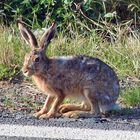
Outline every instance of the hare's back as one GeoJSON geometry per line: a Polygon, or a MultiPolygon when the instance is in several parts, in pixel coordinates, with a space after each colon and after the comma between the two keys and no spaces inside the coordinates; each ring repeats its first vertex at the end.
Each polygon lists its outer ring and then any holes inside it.
{"type": "Polygon", "coordinates": [[[112,68],[108,65],[102,61],[100,59],[87,56],[67,56],[65,57],[61,57],[57,58],[57,63],[59,71],[61,71],[66,76],[70,75],[69,76],[74,79],[82,79],[80,80],[84,82],[88,82],[90,81],[94,83],[94,84],[99,82],[103,84],[103,83],[105,84],[107,83],[112,85],[113,83],[113,81],[118,84],[118,79],[116,74],[112,68]]]}
{"type": "Polygon", "coordinates": [[[102,73],[107,74],[107,75],[112,77],[113,78],[115,77],[116,79],[116,75],[113,69],[108,65],[102,61],[100,59],[87,56],[83,56],[79,55],[81,56],[67,56],[57,57],[57,59],[56,59],[58,67],[64,70],[74,71],[76,72],[78,71],[80,73],[85,73],[83,74],[87,73],[95,75],[100,73],[100,74],[102,73]]]}

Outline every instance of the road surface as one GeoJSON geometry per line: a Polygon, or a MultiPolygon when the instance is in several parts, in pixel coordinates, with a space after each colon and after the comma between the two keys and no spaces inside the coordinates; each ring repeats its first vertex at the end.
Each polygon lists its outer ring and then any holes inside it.
{"type": "Polygon", "coordinates": [[[36,119],[31,116],[27,116],[22,114],[15,115],[5,114],[0,116],[0,140],[43,140],[47,139],[54,140],[56,139],[61,140],[102,140],[139,140],[140,136],[140,118],[135,119],[125,118],[114,119],[106,118],[92,118],[76,119],[60,118],[45,120],[40,120],[36,119]]]}

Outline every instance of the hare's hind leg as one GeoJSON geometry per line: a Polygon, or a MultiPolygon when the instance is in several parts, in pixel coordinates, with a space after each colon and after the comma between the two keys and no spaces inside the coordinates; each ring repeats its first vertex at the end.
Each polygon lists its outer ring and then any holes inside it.
{"type": "Polygon", "coordinates": [[[90,110],[90,105],[86,103],[88,102],[83,101],[80,105],[70,104],[63,104],[62,106],[62,110],[60,110],[62,114],[64,117],[73,118],[86,117],[85,114],[89,112],[90,110]]]}
{"type": "Polygon", "coordinates": [[[64,104],[60,105],[59,110],[60,113],[65,113],[71,111],[89,111],[90,110],[90,106],[85,102],[80,103],[82,104],[64,104]]]}
{"type": "Polygon", "coordinates": [[[79,110],[75,110],[69,111],[65,113],[63,113],[63,116],[71,118],[77,118],[82,117],[86,118],[94,116],[94,117],[98,117],[102,114],[100,114],[100,110],[98,100],[96,100],[93,96],[93,94],[89,91],[91,90],[85,89],[83,95],[84,93],[84,95],[86,99],[88,104],[89,104],[88,108],[84,109],[86,108],[82,108],[81,111],[79,107],[78,109],[77,106],[75,108],[79,110]]]}
{"type": "Polygon", "coordinates": [[[93,96],[93,95],[89,89],[85,89],[84,92],[84,94],[87,100],[90,105],[90,109],[91,107],[90,112],[90,113],[98,116],[102,114],[100,114],[101,112],[100,111],[99,104],[98,100],[94,97],[93,96]]]}

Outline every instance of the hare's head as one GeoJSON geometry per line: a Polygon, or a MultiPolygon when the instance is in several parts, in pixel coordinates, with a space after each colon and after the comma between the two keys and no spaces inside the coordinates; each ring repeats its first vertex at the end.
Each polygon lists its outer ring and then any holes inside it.
{"type": "Polygon", "coordinates": [[[23,38],[30,47],[31,49],[30,53],[25,56],[25,58],[22,70],[24,75],[27,76],[31,76],[35,74],[39,74],[43,72],[44,67],[46,67],[47,60],[48,60],[45,54],[47,48],[50,42],[53,37],[56,30],[56,25],[54,22],[52,25],[43,35],[39,44],[38,44],[37,40],[33,34],[29,29],[27,29],[24,22],[20,20],[17,21],[20,32],[23,38]]]}

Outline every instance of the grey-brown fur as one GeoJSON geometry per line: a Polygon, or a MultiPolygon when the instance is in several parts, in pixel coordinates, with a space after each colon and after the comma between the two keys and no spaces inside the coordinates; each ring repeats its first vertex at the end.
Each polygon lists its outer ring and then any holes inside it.
{"type": "Polygon", "coordinates": [[[45,118],[55,117],[59,110],[64,116],[71,117],[75,117],[79,116],[83,112],[87,111],[91,113],[100,114],[101,112],[105,113],[105,112],[113,109],[116,105],[116,101],[119,95],[119,84],[118,79],[113,69],[109,66],[97,58],[90,57],[86,56],[64,56],[60,57],[48,58],[45,54],[46,49],[50,41],[53,37],[56,29],[56,25],[54,23],[49,29],[43,36],[40,47],[33,46],[37,42],[33,34],[27,30],[23,22],[22,21],[18,21],[19,28],[23,37],[26,41],[31,46],[32,50],[25,58],[23,69],[23,73],[27,76],[31,76],[38,86],[44,93],[48,95],[45,103],[43,107],[40,111],[35,114],[36,117],[45,118]],[[67,97],[72,97],[81,98],[82,96],[83,101],[81,105],[62,105],[63,100],[67,97]]]}

